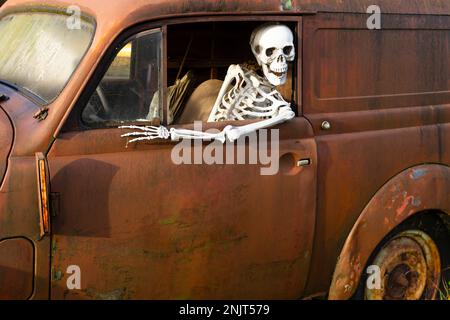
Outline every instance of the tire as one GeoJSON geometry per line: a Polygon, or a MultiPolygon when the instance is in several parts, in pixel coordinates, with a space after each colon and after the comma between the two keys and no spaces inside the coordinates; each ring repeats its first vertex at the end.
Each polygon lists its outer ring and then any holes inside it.
{"type": "Polygon", "coordinates": [[[371,270],[371,275],[363,274],[357,291],[353,298],[359,300],[432,300],[445,298],[448,294],[444,288],[448,278],[449,256],[449,231],[441,218],[437,214],[423,213],[409,220],[392,231],[379,245],[370,258],[365,270],[371,270]]]}

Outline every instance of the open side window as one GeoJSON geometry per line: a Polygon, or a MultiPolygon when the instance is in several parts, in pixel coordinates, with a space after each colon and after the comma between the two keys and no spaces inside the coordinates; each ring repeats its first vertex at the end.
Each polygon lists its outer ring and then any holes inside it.
{"type": "MultiPolygon", "coordinates": [[[[252,69],[259,70],[260,68],[251,49],[250,40],[253,31],[259,26],[269,21],[234,21],[218,22],[212,22],[181,24],[168,26],[167,43],[167,64],[168,98],[167,124],[188,124],[197,121],[207,122],[228,70],[231,65],[243,65],[252,69]]],[[[277,88],[285,100],[291,102],[292,106],[296,106],[295,77],[297,71],[295,62],[290,62],[287,80],[285,84],[277,88]]],[[[297,29],[295,23],[287,21],[286,25],[295,33],[297,29]]]]}

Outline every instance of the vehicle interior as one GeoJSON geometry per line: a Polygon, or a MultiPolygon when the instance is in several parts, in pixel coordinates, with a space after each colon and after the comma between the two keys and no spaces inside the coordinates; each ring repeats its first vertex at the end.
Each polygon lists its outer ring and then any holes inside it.
{"type": "MultiPolygon", "coordinates": [[[[214,22],[185,25],[177,25],[169,27],[168,32],[168,85],[176,87],[179,83],[188,82],[184,96],[180,100],[170,101],[169,106],[169,124],[185,124],[197,121],[206,121],[216,100],[229,66],[233,64],[245,64],[255,69],[259,69],[249,44],[250,37],[254,29],[259,26],[262,22],[214,22]]],[[[286,84],[278,89],[287,101],[292,101],[293,97],[292,75],[295,69],[290,65],[290,76],[286,84]]],[[[290,29],[295,30],[295,26],[290,29]]]]}

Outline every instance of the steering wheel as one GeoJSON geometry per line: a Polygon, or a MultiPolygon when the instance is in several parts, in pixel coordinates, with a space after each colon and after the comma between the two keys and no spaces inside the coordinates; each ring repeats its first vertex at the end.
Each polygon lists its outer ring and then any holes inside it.
{"type": "Polygon", "coordinates": [[[112,110],[106,98],[106,96],[103,90],[99,85],[96,89],[95,93],[92,96],[82,113],[82,119],[88,123],[99,123],[103,122],[108,119],[111,115],[112,110]]]}
{"type": "Polygon", "coordinates": [[[111,114],[112,109],[111,108],[104,92],[100,85],[98,85],[96,89],[96,92],[98,96],[102,107],[105,115],[111,114]]]}

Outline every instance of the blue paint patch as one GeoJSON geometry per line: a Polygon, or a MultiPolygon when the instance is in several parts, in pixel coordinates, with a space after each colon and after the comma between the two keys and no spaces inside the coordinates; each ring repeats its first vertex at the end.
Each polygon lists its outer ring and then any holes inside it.
{"type": "Polygon", "coordinates": [[[426,175],[427,171],[427,169],[413,169],[412,178],[415,180],[417,180],[426,175]]]}

